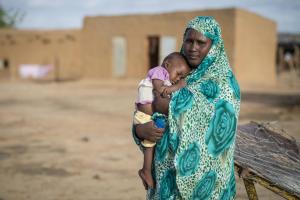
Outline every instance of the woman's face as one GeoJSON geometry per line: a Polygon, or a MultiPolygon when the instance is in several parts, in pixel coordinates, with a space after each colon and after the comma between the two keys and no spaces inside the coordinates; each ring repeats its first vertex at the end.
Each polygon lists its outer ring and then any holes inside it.
{"type": "Polygon", "coordinates": [[[183,51],[186,58],[191,68],[197,68],[198,66],[206,56],[209,51],[212,44],[212,40],[206,37],[201,33],[193,29],[188,29],[185,35],[183,43],[183,51]]]}

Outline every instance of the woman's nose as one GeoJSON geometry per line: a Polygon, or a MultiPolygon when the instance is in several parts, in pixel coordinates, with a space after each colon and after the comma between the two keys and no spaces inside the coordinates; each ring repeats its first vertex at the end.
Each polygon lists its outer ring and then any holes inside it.
{"type": "Polygon", "coordinates": [[[193,42],[192,44],[192,48],[190,48],[194,51],[197,51],[198,49],[198,47],[197,42],[193,42]]]}

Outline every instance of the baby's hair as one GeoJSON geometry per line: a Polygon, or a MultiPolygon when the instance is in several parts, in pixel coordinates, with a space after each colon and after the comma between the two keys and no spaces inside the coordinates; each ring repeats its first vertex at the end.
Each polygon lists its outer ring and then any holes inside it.
{"type": "Polygon", "coordinates": [[[178,52],[175,52],[171,53],[165,57],[163,61],[163,66],[165,62],[170,59],[181,59],[186,61],[184,62],[187,62],[184,56],[178,52]]]}

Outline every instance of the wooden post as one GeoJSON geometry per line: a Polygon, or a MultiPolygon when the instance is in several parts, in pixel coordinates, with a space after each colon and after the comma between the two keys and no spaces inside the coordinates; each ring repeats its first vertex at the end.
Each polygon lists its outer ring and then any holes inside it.
{"type": "Polygon", "coordinates": [[[251,179],[243,178],[243,180],[246,190],[248,197],[249,200],[258,200],[258,198],[254,184],[252,180],[251,179]]]}

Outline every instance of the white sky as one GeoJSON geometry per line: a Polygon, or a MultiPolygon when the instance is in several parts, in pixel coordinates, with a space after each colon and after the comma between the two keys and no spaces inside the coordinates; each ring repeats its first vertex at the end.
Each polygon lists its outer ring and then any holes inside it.
{"type": "Polygon", "coordinates": [[[84,16],[113,15],[144,13],[158,13],[185,10],[197,10],[213,8],[239,7],[258,14],[273,20],[277,22],[277,28],[279,32],[300,33],[300,0],[0,0],[0,4],[5,8],[9,10],[18,10],[25,13],[25,17],[21,23],[19,23],[18,28],[25,29],[54,29],[81,28],[84,16]]]}

